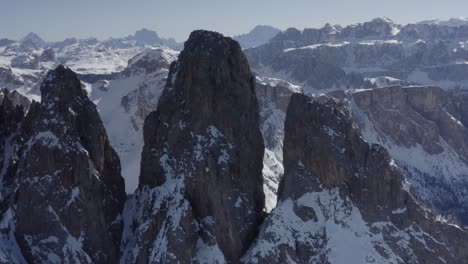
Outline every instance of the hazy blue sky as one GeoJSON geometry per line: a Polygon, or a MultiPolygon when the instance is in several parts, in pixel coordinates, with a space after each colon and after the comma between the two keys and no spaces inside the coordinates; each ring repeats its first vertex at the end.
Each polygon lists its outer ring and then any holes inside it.
{"type": "Polygon", "coordinates": [[[17,39],[32,31],[37,33],[46,40],[59,40],[68,37],[94,37],[102,38],[126,36],[143,27],[155,30],[162,36],[175,38],[180,41],[184,40],[192,30],[201,28],[214,30],[230,35],[247,32],[257,24],[268,24],[283,29],[290,27],[318,27],[327,22],[344,25],[359,22],[363,22],[375,17],[387,16],[400,23],[406,23],[435,18],[446,19],[452,17],[468,16],[468,0],[389,0],[385,1],[377,0],[238,0],[227,1],[217,0],[174,0],[170,1],[152,0],[0,0],[0,37],[7,37],[17,39]]]}

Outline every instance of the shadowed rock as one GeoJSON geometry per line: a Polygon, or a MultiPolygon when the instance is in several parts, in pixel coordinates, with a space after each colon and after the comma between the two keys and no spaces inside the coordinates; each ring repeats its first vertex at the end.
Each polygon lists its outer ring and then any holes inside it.
{"type": "Polygon", "coordinates": [[[259,108],[254,89],[255,80],[238,43],[217,33],[205,31],[193,31],[176,63],[171,66],[167,85],[159,101],[157,110],[149,115],[145,121],[144,134],[145,144],[143,148],[139,189],[128,206],[128,210],[135,210],[133,221],[142,223],[126,241],[123,261],[143,263],[150,261],[157,263],[172,262],[190,263],[221,262],[237,263],[255,235],[263,216],[264,201],[262,172],[263,142],[259,127],[259,108]]]}
{"type": "Polygon", "coordinates": [[[64,263],[114,263],[118,261],[122,225],[120,216],[125,200],[124,183],[120,173],[120,162],[114,150],[110,147],[107,136],[95,106],[88,98],[76,74],[63,66],[59,66],[56,70],[50,71],[41,86],[42,102],[32,104],[28,114],[22,125],[21,138],[21,148],[17,155],[17,165],[15,179],[17,188],[13,208],[16,219],[15,236],[26,260],[32,263],[50,263],[56,261],[64,263]]]}
{"type": "Polygon", "coordinates": [[[468,236],[464,229],[439,222],[422,206],[415,200],[400,170],[383,147],[376,144],[369,145],[362,137],[360,131],[353,122],[350,114],[345,106],[330,99],[322,98],[318,101],[301,94],[294,94],[289,105],[285,124],[284,165],[285,171],[278,194],[278,205],[265,221],[259,236],[244,258],[245,263],[283,263],[291,260],[297,263],[334,263],[344,260],[355,263],[467,263],[466,244],[468,236]]]}

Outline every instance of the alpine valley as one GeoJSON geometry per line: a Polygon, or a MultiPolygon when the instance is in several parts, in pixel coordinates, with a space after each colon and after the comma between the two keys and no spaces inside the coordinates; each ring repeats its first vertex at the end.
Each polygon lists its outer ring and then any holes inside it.
{"type": "Polygon", "coordinates": [[[32,32],[20,40],[0,39],[0,263],[162,263],[266,263],[331,263],[411,263],[468,263],[468,19],[432,20],[402,26],[387,18],[377,18],[367,22],[345,26],[327,24],[321,28],[279,30],[270,26],[257,26],[250,32],[231,37],[205,30],[194,30],[183,44],[143,28],[130,36],[105,40],[71,38],[56,42],[47,41],[32,32]]]}

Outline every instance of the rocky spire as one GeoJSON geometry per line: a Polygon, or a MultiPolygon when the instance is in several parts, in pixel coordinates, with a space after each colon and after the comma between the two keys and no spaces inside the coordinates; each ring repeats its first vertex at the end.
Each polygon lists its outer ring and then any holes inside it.
{"type": "Polygon", "coordinates": [[[383,147],[376,144],[370,145],[362,138],[360,130],[355,126],[347,109],[344,105],[327,98],[316,100],[301,94],[294,94],[289,105],[285,123],[284,166],[285,171],[278,194],[278,205],[266,220],[255,244],[244,258],[245,263],[284,263],[291,260],[297,263],[339,263],[345,260],[350,263],[466,263],[467,256],[466,245],[468,238],[466,230],[436,221],[414,198],[400,170],[383,147]]]}
{"type": "MultiPolygon", "coordinates": [[[[0,191],[0,203],[5,203],[10,194],[10,190],[7,186],[11,184],[12,179],[11,175],[14,170],[14,165],[10,164],[15,152],[18,147],[16,142],[25,113],[29,107],[30,103],[28,99],[15,91],[11,92],[7,88],[0,90],[0,167],[0,183],[3,187],[0,191]]],[[[1,206],[0,206],[3,210],[8,206],[1,206]]]]}
{"type": "Polygon", "coordinates": [[[237,263],[257,232],[263,216],[264,201],[262,171],[262,162],[264,147],[259,127],[259,108],[254,89],[255,81],[245,57],[238,43],[217,33],[205,31],[193,31],[178,59],[171,67],[167,85],[159,101],[157,110],[149,115],[145,122],[144,133],[145,145],[143,149],[139,190],[128,206],[135,217],[127,222],[138,221],[142,224],[124,240],[125,246],[123,260],[129,262],[143,262],[220,263],[224,262],[237,263]]]}
{"type": "Polygon", "coordinates": [[[16,219],[15,235],[25,259],[37,263],[50,263],[57,261],[64,263],[114,263],[118,261],[122,226],[120,215],[125,201],[124,183],[120,173],[120,163],[117,155],[110,146],[103,126],[95,106],[88,98],[76,74],[68,68],[61,66],[49,72],[41,86],[42,102],[33,104],[22,126],[22,148],[18,154],[16,178],[18,184],[13,208],[16,219]]]}

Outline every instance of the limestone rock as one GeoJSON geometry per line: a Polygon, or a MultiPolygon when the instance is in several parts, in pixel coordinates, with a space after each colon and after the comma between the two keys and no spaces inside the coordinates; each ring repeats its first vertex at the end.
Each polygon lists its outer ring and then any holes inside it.
{"type": "Polygon", "coordinates": [[[257,240],[242,260],[246,263],[284,263],[291,261],[298,263],[334,263],[346,261],[352,263],[466,263],[468,257],[465,249],[468,236],[466,230],[439,222],[416,201],[404,181],[403,174],[383,147],[376,144],[370,145],[363,139],[346,106],[331,99],[318,101],[301,94],[294,94],[289,105],[285,125],[284,159],[285,173],[279,189],[278,205],[267,218],[257,240]]]}
{"type": "Polygon", "coordinates": [[[151,113],[145,121],[144,134],[145,144],[143,148],[139,189],[125,210],[133,210],[131,222],[139,225],[126,227],[124,232],[133,232],[124,243],[123,261],[142,263],[190,262],[199,263],[237,263],[255,236],[263,217],[264,200],[262,171],[263,139],[260,131],[259,108],[254,89],[255,80],[238,43],[217,33],[205,31],[193,31],[176,63],[171,66],[167,85],[161,97],[156,111],[151,113]]]}
{"type": "Polygon", "coordinates": [[[89,100],[76,74],[66,67],[59,66],[56,70],[50,71],[41,86],[42,99],[41,103],[33,103],[30,110],[21,127],[21,146],[15,161],[16,171],[14,177],[16,186],[15,197],[10,206],[13,210],[15,221],[14,233],[26,261],[33,263],[114,263],[118,261],[122,227],[121,214],[125,200],[124,183],[120,173],[120,162],[114,150],[110,147],[107,136],[94,104],[89,100]]]}

